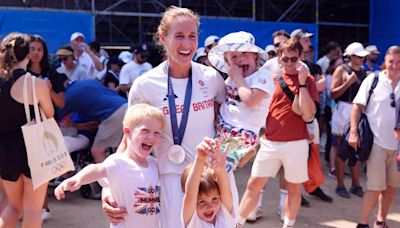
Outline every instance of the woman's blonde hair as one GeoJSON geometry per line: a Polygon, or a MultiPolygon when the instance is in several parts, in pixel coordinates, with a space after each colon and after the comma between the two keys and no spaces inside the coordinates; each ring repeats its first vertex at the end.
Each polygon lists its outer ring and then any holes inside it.
{"type": "Polygon", "coordinates": [[[6,80],[10,79],[12,75],[12,71],[16,63],[20,62],[26,58],[30,51],[30,46],[29,48],[30,40],[30,36],[26,34],[15,32],[9,34],[1,41],[0,48],[1,52],[0,53],[0,77],[6,78],[6,80]]]}
{"type": "Polygon", "coordinates": [[[141,104],[136,104],[128,108],[124,117],[123,122],[123,127],[131,129],[142,122],[143,120],[147,118],[151,118],[157,120],[161,125],[163,129],[164,125],[164,116],[161,110],[148,104],[144,103],[139,103],[141,104]]]}
{"type": "MultiPolygon", "coordinates": [[[[207,195],[212,192],[217,191],[219,194],[219,187],[217,178],[214,169],[213,169],[206,164],[203,170],[201,175],[200,180],[198,195],[202,195],[203,194],[207,195]]],[[[185,169],[181,177],[181,184],[182,192],[185,193],[186,183],[189,172],[192,167],[192,164],[185,169]]]]}
{"type": "Polygon", "coordinates": [[[154,37],[155,42],[161,47],[163,46],[160,42],[160,34],[167,35],[171,24],[173,20],[177,17],[187,17],[191,18],[195,21],[197,28],[199,27],[200,23],[198,14],[191,10],[187,8],[183,8],[175,6],[170,6],[165,11],[155,34],[154,37]]]}

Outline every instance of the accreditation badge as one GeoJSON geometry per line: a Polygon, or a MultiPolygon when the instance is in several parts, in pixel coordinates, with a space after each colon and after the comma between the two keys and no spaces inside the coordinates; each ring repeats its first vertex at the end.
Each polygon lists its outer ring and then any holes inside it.
{"type": "Polygon", "coordinates": [[[178,165],[182,163],[184,161],[185,157],[185,151],[181,145],[179,145],[175,144],[170,147],[168,151],[168,157],[171,162],[178,165]]]}

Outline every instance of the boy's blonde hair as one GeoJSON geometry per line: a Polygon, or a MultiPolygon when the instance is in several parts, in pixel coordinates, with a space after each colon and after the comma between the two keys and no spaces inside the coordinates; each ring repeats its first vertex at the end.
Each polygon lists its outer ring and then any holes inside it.
{"type": "MultiPolygon", "coordinates": [[[[201,175],[200,180],[198,195],[202,195],[203,194],[207,195],[212,192],[215,191],[220,192],[217,178],[214,169],[213,169],[206,163],[203,170],[201,175]]],[[[183,173],[181,177],[181,184],[182,192],[185,193],[186,183],[189,172],[193,165],[192,164],[188,166],[187,166],[183,173]]]]}
{"type": "Polygon", "coordinates": [[[162,129],[164,126],[164,116],[161,110],[148,104],[144,103],[139,103],[141,104],[137,104],[133,105],[127,109],[126,113],[123,120],[123,127],[131,129],[143,121],[144,119],[149,117],[154,119],[160,122],[162,129]]]}

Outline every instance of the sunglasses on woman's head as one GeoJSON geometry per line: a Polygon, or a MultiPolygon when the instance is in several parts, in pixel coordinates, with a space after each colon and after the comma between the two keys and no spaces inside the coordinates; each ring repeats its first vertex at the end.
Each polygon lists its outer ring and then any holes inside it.
{"type": "Polygon", "coordinates": [[[289,60],[294,63],[298,61],[298,57],[294,57],[288,58],[290,57],[282,57],[282,61],[286,63],[290,61],[289,60]]]}

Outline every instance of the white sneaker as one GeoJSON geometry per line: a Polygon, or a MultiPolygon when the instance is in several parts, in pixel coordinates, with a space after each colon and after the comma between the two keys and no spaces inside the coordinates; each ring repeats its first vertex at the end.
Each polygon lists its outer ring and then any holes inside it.
{"type": "Polygon", "coordinates": [[[261,207],[258,207],[248,215],[247,220],[247,221],[254,222],[258,219],[262,217],[262,215],[263,211],[261,207]]]}
{"type": "Polygon", "coordinates": [[[51,217],[50,212],[48,209],[43,208],[42,211],[41,218],[42,222],[45,222],[46,221],[51,217]]]}
{"type": "Polygon", "coordinates": [[[278,210],[278,214],[280,218],[281,222],[284,222],[285,215],[285,211],[283,207],[279,207],[278,210]]]}

